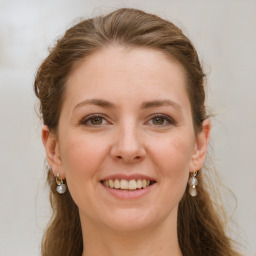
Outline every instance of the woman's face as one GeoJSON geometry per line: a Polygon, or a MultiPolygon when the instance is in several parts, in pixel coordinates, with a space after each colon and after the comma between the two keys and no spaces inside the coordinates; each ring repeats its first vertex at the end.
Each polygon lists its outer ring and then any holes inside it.
{"type": "Polygon", "coordinates": [[[92,223],[98,226],[118,230],[134,230],[152,227],[161,223],[176,224],[178,204],[185,190],[190,172],[198,170],[202,165],[206,149],[207,136],[203,132],[196,137],[194,133],[190,104],[185,88],[185,80],[183,68],[179,63],[156,50],[144,48],[127,49],[120,46],[109,46],[89,56],[74,69],[68,80],[62,110],[60,116],[57,141],[52,135],[43,141],[48,141],[51,149],[47,156],[55,175],[59,172],[61,177],[66,179],[71,194],[78,207],[82,223],[92,223]]]}

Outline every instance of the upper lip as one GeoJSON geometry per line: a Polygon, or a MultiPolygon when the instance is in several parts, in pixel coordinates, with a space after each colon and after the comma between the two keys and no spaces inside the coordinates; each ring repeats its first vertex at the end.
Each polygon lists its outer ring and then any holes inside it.
{"type": "Polygon", "coordinates": [[[117,179],[120,180],[122,179],[130,181],[128,180],[137,180],[141,179],[142,180],[157,181],[153,178],[145,175],[139,174],[133,174],[129,175],[123,174],[113,174],[115,175],[110,175],[105,177],[102,179],[101,180],[101,181],[106,180],[111,180],[109,179],[113,180],[117,179]]]}

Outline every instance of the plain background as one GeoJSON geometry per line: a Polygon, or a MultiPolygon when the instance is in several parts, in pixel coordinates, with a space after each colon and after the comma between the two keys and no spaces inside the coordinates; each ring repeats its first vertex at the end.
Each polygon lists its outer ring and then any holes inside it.
{"type": "MultiPolygon", "coordinates": [[[[103,0],[47,0],[41,1],[33,0],[0,0],[0,173],[0,256],[29,255],[40,255],[40,242],[44,228],[49,217],[49,205],[47,197],[47,188],[45,184],[44,153],[40,136],[41,124],[36,115],[34,110],[36,99],[33,93],[33,81],[36,70],[41,62],[47,55],[48,46],[53,45],[57,38],[80,17],[87,18],[93,15],[109,12],[119,7],[130,7],[139,8],[159,15],[172,21],[184,30],[198,50],[208,76],[208,103],[210,112],[217,114],[213,121],[212,145],[214,149],[214,154],[212,158],[223,182],[233,191],[237,198],[237,208],[233,217],[238,226],[233,226],[237,231],[231,234],[245,246],[245,255],[256,256],[256,250],[256,74],[256,1],[242,0],[156,0],[127,1],[103,0]]],[[[228,197],[226,202],[231,212],[234,206],[235,201],[228,197]]]]}

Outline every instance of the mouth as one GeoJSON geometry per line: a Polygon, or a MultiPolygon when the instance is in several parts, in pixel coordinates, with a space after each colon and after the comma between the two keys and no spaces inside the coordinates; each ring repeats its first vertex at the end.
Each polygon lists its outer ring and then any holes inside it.
{"type": "Polygon", "coordinates": [[[122,179],[107,179],[105,180],[101,180],[101,182],[104,186],[112,189],[129,191],[140,190],[142,190],[156,183],[157,182],[153,180],[141,179],[134,179],[130,180],[122,179]]]}

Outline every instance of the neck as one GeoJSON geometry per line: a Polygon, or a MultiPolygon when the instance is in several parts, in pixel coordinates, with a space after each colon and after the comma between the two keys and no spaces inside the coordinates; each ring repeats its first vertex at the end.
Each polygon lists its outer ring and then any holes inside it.
{"type": "Polygon", "coordinates": [[[163,223],[154,228],[125,232],[119,232],[108,228],[98,227],[96,229],[90,221],[82,221],[84,251],[82,256],[121,256],[119,255],[126,256],[130,255],[137,256],[182,256],[182,254],[178,243],[177,230],[177,222],[173,223],[163,223]]]}

